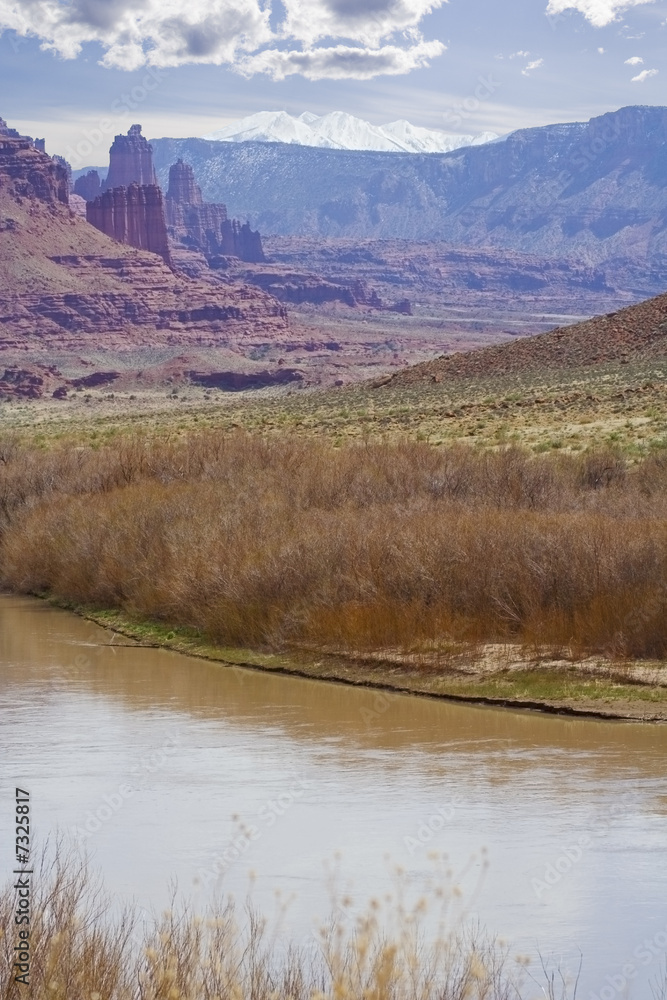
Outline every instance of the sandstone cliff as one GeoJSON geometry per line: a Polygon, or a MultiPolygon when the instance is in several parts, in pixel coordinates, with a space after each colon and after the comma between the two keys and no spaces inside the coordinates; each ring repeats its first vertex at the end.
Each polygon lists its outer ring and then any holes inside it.
{"type": "MultiPolygon", "coordinates": [[[[196,183],[193,169],[190,164],[187,164],[180,158],[176,163],[171,166],[169,172],[169,182],[167,197],[174,205],[179,204],[199,207],[204,204],[200,188],[196,183]]],[[[220,205],[224,213],[226,219],[226,209],[225,205],[220,205]]]]}
{"type": "Polygon", "coordinates": [[[222,254],[222,226],[227,220],[227,210],[224,204],[204,203],[191,166],[180,160],[169,170],[169,185],[165,202],[167,227],[171,239],[185,248],[199,251],[208,256],[222,254]]]}
{"type": "Polygon", "coordinates": [[[204,202],[200,188],[196,183],[192,167],[180,159],[169,169],[169,184],[166,200],[166,218],[170,238],[183,247],[204,253],[208,259],[220,256],[233,256],[247,262],[261,262],[265,260],[259,232],[253,232],[248,224],[243,225],[236,220],[229,220],[225,204],[204,202]]]}
{"type": "Polygon", "coordinates": [[[251,229],[249,223],[242,224],[236,219],[224,221],[221,228],[221,254],[237,257],[246,262],[262,262],[266,260],[263,252],[260,233],[251,229]]]}
{"type": "Polygon", "coordinates": [[[128,347],[143,344],[195,343],[216,345],[240,336],[260,334],[270,339],[287,331],[285,308],[268,294],[240,285],[214,285],[176,276],[158,255],[118,243],[75,215],[68,207],[67,175],[62,166],[34,148],[32,141],[9,129],[4,122],[0,125],[0,348],[51,347],[128,347]]]}
{"type": "Polygon", "coordinates": [[[75,181],[73,190],[75,194],[81,197],[86,201],[93,201],[102,191],[100,178],[97,170],[91,170],[83,176],[81,176],[75,181]]]}
{"type": "Polygon", "coordinates": [[[86,220],[97,229],[120,242],[159,254],[168,265],[170,257],[162,194],[161,189],[155,185],[140,185],[132,183],[127,187],[108,189],[86,205],[86,220]]]}
{"type": "Polygon", "coordinates": [[[127,135],[116,135],[110,150],[110,162],[109,171],[103,186],[104,190],[119,187],[127,187],[132,184],[145,185],[154,185],[158,183],[153,164],[152,147],[141,133],[141,125],[137,124],[131,126],[127,135]]]}
{"type": "Polygon", "coordinates": [[[0,189],[14,199],[36,199],[50,203],[68,204],[68,171],[61,161],[53,160],[37,148],[30,137],[22,136],[15,130],[9,128],[4,120],[0,117],[0,189]]]}

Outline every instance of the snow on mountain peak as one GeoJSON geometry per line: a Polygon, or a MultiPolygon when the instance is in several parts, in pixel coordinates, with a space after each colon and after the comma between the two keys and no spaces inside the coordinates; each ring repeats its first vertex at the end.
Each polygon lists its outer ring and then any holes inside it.
{"type": "Polygon", "coordinates": [[[487,132],[476,135],[456,135],[415,126],[405,119],[378,126],[344,112],[332,112],[320,117],[307,111],[296,117],[283,111],[257,113],[204,136],[206,140],[241,142],[246,141],[275,142],[351,150],[367,150],[420,153],[431,152],[446,152],[466,146],[483,144],[498,138],[495,133],[487,132]]]}

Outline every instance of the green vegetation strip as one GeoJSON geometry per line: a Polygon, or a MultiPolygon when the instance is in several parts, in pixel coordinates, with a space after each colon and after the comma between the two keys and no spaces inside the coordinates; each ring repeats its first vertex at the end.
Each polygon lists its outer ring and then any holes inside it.
{"type": "Polygon", "coordinates": [[[476,704],[542,711],[546,713],[631,721],[667,722],[667,687],[625,682],[616,673],[606,677],[583,676],[575,667],[550,670],[524,669],[489,677],[483,674],[461,677],[400,667],[383,663],[372,666],[349,657],[313,654],[307,657],[301,652],[279,654],[265,653],[249,649],[217,646],[209,643],[201,633],[191,628],[167,625],[143,619],[134,619],[118,611],[92,608],[48,598],[49,602],[136,642],[138,648],[162,648],[232,667],[264,671],[376,689],[386,697],[386,693],[408,694],[476,704]]]}

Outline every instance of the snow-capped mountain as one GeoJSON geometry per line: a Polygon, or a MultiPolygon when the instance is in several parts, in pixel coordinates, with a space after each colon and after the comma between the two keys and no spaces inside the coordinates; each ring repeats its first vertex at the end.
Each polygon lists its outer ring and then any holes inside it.
{"type": "Polygon", "coordinates": [[[378,126],[343,112],[333,112],[320,117],[308,111],[296,117],[282,111],[257,113],[204,136],[208,140],[234,142],[252,141],[285,143],[338,149],[420,153],[447,152],[467,146],[484,144],[498,138],[495,133],[485,132],[478,135],[456,135],[415,126],[404,119],[378,126]]]}

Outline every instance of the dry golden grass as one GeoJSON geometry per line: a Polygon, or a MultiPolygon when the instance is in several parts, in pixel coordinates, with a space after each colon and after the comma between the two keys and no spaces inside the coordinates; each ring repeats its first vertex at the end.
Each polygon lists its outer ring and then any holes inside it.
{"type": "MultiPolygon", "coordinates": [[[[351,922],[338,913],[307,946],[289,945],[250,906],[240,915],[229,900],[198,916],[179,903],[152,922],[141,922],[131,909],[118,916],[85,863],[60,845],[53,859],[46,851],[35,875],[30,939],[31,965],[28,985],[15,982],[13,966],[15,891],[8,885],[0,895],[0,1000],[511,1000],[521,1000],[526,977],[522,964],[509,963],[506,950],[457,921],[448,930],[438,922],[426,937],[423,932],[426,903],[420,900],[408,907],[398,893],[387,913],[371,902],[367,913],[351,922]]],[[[553,1000],[574,996],[574,986],[547,969],[539,994],[553,1000]]],[[[453,888],[446,882],[436,895],[445,906],[453,888]]]]}
{"type": "Polygon", "coordinates": [[[281,648],[304,642],[355,649],[391,646],[414,648],[424,643],[507,641],[567,647],[574,655],[595,652],[616,656],[664,658],[667,653],[667,460],[653,456],[629,467],[616,452],[535,456],[514,448],[484,453],[463,447],[435,448],[416,442],[333,446],[319,439],[205,432],[171,440],[127,436],[100,449],[70,447],[43,451],[6,439],[0,446],[0,581],[15,591],[49,593],[63,600],[121,610],[162,622],[195,627],[216,643],[281,648]]]}

